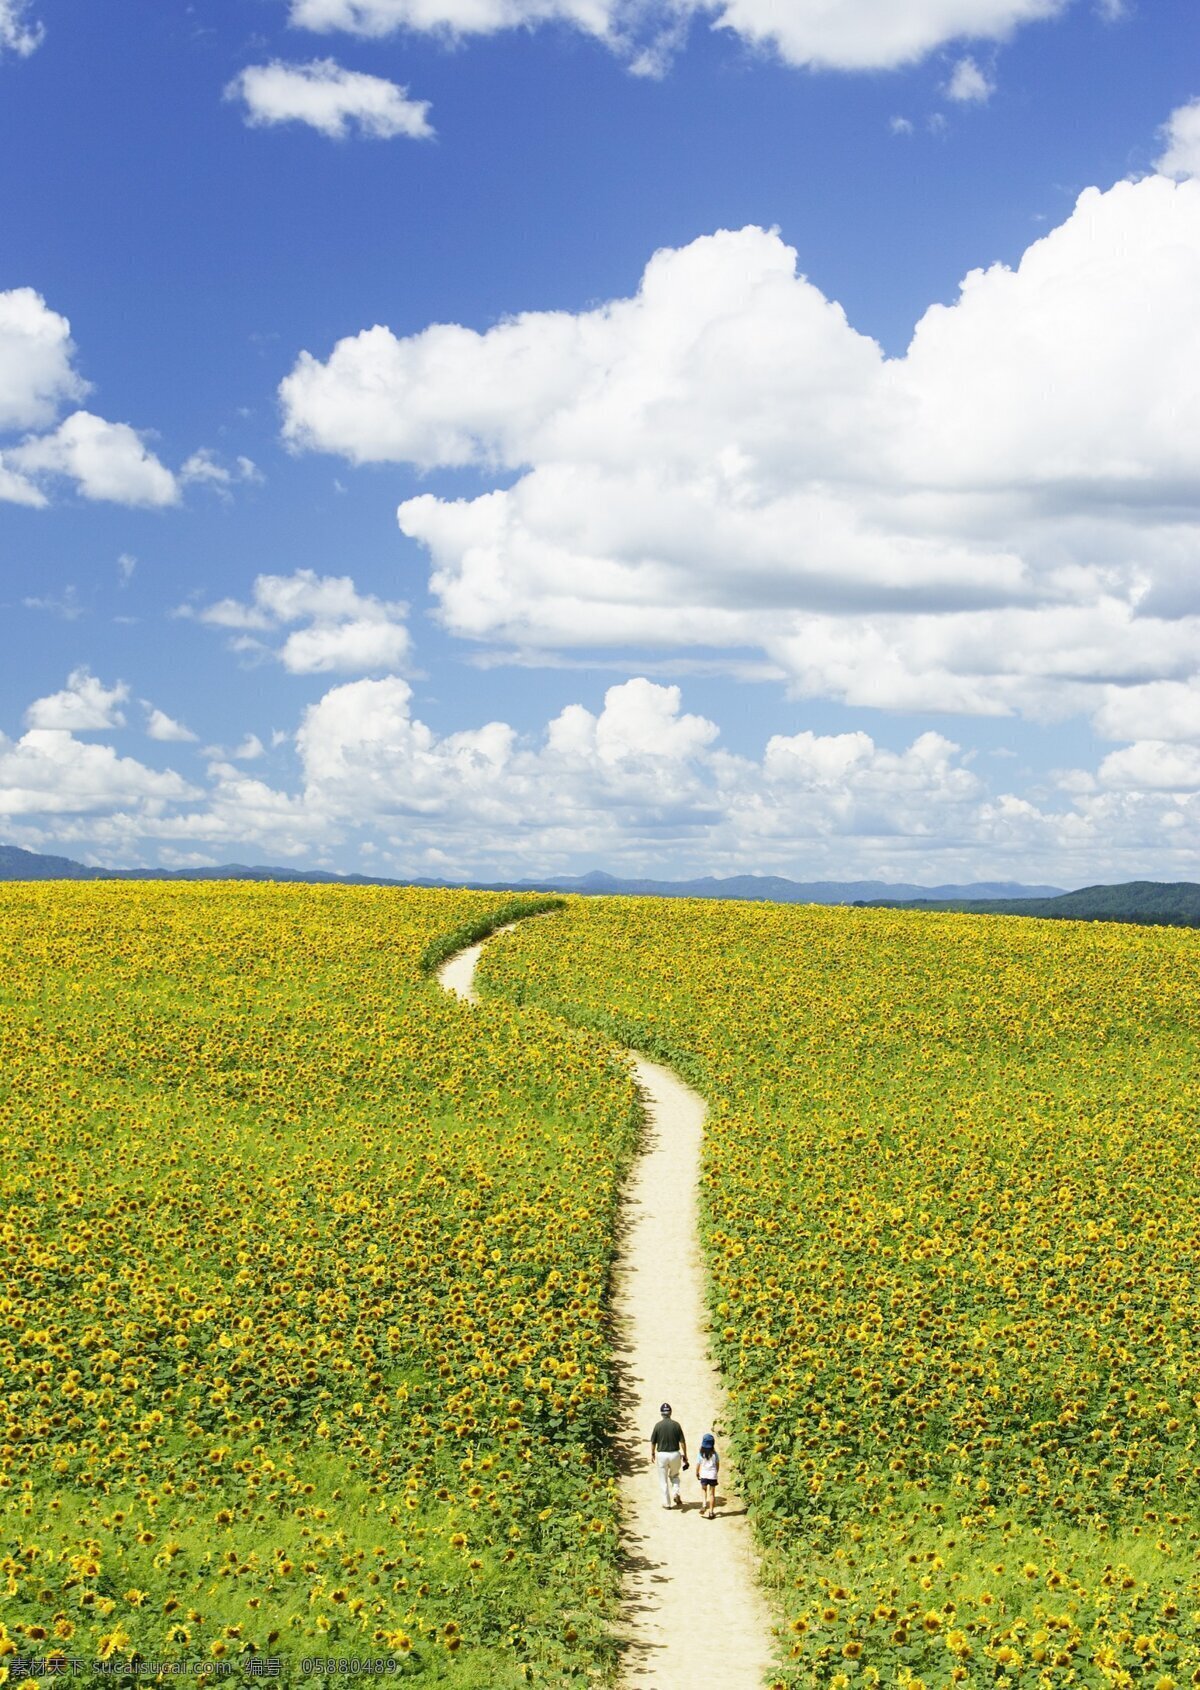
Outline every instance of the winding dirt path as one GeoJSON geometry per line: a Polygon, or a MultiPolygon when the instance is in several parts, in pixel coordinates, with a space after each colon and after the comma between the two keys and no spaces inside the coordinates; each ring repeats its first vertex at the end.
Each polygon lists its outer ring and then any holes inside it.
{"type": "MultiPolygon", "coordinates": [[[[702,1519],[694,1463],[702,1433],[713,1430],[722,1449],[724,1422],[719,1376],[708,1355],[698,1225],[698,1176],[705,1103],[670,1070],[629,1053],[649,1117],[646,1144],[632,1171],[623,1200],[614,1287],[615,1351],[621,1380],[618,1465],[622,1473],[623,1545],[626,1557],[622,1685],[634,1690],[760,1690],[772,1663],[770,1615],[755,1580],[752,1542],[744,1510],[726,1481],[719,1488],[716,1520],[702,1519]],[[684,1508],[667,1512],[648,1458],[648,1438],[662,1401],[669,1401],[686,1434],[694,1469],[683,1476],[684,1508]]],[[[474,973],[485,941],[454,955],[437,972],[442,986],[475,1003],[474,973]]]]}

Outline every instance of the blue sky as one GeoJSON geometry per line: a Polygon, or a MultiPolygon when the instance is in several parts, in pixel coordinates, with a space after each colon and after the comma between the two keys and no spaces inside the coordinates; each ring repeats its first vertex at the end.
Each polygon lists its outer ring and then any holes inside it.
{"type": "Polygon", "coordinates": [[[518,874],[601,866],[667,875],[757,869],[808,878],[1200,878],[1200,548],[1195,521],[1200,488],[1200,25],[1191,0],[1114,7],[1085,0],[791,0],[673,9],[525,0],[131,0],[117,8],[0,0],[0,117],[11,167],[0,182],[0,604],[0,840],[111,863],[293,861],[396,874],[518,874]]]}

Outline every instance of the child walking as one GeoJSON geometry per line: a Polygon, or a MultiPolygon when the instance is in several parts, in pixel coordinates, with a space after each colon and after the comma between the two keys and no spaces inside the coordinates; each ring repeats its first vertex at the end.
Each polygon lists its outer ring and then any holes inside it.
{"type": "Polygon", "coordinates": [[[714,1436],[711,1432],[704,1435],[701,1441],[698,1458],[697,1475],[701,1486],[702,1498],[702,1517],[715,1519],[715,1503],[719,1466],[719,1456],[716,1449],[714,1436]]]}

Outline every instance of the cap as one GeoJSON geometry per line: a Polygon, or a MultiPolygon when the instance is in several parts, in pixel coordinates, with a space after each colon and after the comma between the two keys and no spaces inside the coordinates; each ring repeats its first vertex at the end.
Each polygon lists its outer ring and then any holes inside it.
{"type": "Polygon", "coordinates": [[[715,1447],[715,1437],[710,1431],[701,1438],[701,1449],[715,1447]]]}
{"type": "Polygon", "coordinates": [[[669,1415],[671,1412],[671,1406],[669,1402],[665,1402],[660,1405],[660,1412],[665,1415],[669,1415]]]}

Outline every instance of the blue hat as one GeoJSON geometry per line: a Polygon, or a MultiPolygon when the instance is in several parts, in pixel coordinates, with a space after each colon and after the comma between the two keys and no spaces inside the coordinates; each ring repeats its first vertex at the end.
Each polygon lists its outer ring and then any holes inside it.
{"type": "Polygon", "coordinates": [[[702,1437],[700,1446],[702,1450],[709,1449],[715,1447],[715,1439],[712,1433],[708,1432],[702,1437]]]}

